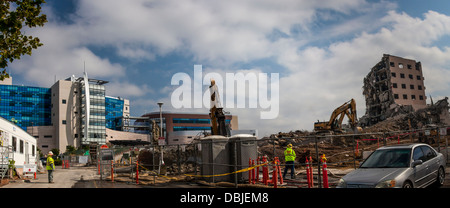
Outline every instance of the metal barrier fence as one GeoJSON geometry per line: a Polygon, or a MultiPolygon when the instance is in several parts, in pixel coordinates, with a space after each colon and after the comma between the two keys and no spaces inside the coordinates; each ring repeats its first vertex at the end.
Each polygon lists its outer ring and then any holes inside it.
{"type": "Polygon", "coordinates": [[[210,141],[214,146],[207,147],[204,142],[196,141],[192,144],[178,145],[151,146],[129,147],[117,146],[113,147],[114,157],[114,163],[111,169],[111,161],[100,161],[99,173],[109,175],[112,168],[116,171],[133,174],[136,169],[136,161],[139,161],[140,170],[145,170],[154,175],[173,176],[183,175],[202,178],[210,182],[227,181],[234,182],[236,187],[240,183],[245,182],[248,177],[248,168],[253,165],[249,164],[249,159],[255,160],[259,157],[266,156],[270,162],[276,157],[280,158],[281,166],[285,166],[284,154],[287,144],[292,144],[297,156],[295,162],[296,172],[306,171],[307,165],[311,165],[317,169],[318,187],[321,187],[321,155],[326,154],[328,169],[337,168],[357,168],[368,152],[373,151],[382,146],[412,143],[427,143],[446,156],[448,164],[449,162],[448,135],[440,135],[440,128],[388,132],[351,134],[341,135],[313,135],[284,138],[268,138],[256,140],[257,152],[255,157],[249,158],[244,153],[237,150],[239,145],[249,141],[210,141]],[[219,151],[214,151],[214,148],[223,149],[226,153],[219,151]],[[307,164],[306,159],[313,160],[307,164]]]}

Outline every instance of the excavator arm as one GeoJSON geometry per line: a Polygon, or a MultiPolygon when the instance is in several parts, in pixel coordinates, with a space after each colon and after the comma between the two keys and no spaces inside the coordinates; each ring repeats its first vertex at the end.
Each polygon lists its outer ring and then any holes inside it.
{"type": "Polygon", "coordinates": [[[225,121],[225,115],[222,108],[219,97],[217,85],[216,87],[215,82],[212,78],[211,83],[210,87],[209,85],[211,104],[210,113],[209,113],[211,121],[211,131],[212,135],[216,135],[229,136],[228,134],[227,127],[225,121]]]}
{"type": "Polygon", "coordinates": [[[316,122],[314,125],[314,130],[317,131],[341,131],[342,129],[342,122],[344,117],[347,116],[351,125],[353,129],[355,128],[357,123],[356,106],[354,99],[351,99],[351,100],[345,103],[334,110],[330,117],[330,120],[325,122],[316,122]]]}

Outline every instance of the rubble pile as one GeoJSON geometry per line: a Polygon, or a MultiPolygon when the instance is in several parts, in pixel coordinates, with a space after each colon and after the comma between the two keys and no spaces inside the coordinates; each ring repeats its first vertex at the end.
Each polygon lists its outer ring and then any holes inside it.
{"type": "MultiPolygon", "coordinates": [[[[387,133],[384,135],[377,134],[369,135],[358,135],[353,138],[348,136],[324,138],[319,141],[319,155],[326,154],[329,163],[334,162],[350,160],[353,156],[353,149],[355,145],[355,140],[359,140],[361,146],[371,146],[377,147],[377,138],[392,136],[387,134],[391,132],[427,128],[431,126],[437,126],[450,125],[449,103],[447,97],[424,108],[414,111],[404,106],[398,105],[385,112],[386,118],[382,121],[370,126],[365,127],[362,133],[378,133],[382,132],[387,133]]],[[[259,155],[266,155],[270,158],[277,156],[283,161],[284,150],[289,143],[293,144],[293,148],[297,154],[297,161],[299,165],[305,162],[305,157],[312,157],[314,163],[316,159],[315,140],[311,137],[307,137],[315,134],[314,132],[302,131],[298,130],[285,133],[281,132],[271,135],[258,142],[258,147],[259,155]]],[[[423,137],[425,137],[422,132],[413,136],[414,141],[424,142],[423,137]]],[[[410,135],[402,135],[399,139],[405,139],[410,135]]]]}
{"type": "Polygon", "coordinates": [[[409,111],[405,113],[400,113],[391,115],[385,120],[371,126],[364,128],[364,132],[380,132],[397,131],[415,129],[419,129],[423,128],[427,125],[433,124],[436,125],[450,125],[450,121],[449,108],[448,98],[447,97],[427,107],[416,111],[409,111]]]}
{"type": "MultiPolygon", "coordinates": [[[[194,146],[188,144],[184,149],[172,148],[165,148],[163,156],[164,165],[162,166],[162,170],[165,175],[166,171],[169,174],[186,173],[195,171],[195,161],[194,157],[195,153],[194,146]],[[181,161],[179,165],[176,161],[181,161]]],[[[148,170],[153,170],[153,166],[154,160],[157,168],[159,162],[160,154],[159,150],[156,150],[154,154],[153,154],[152,150],[142,150],[139,154],[139,160],[145,168],[150,169],[148,170]]]]}

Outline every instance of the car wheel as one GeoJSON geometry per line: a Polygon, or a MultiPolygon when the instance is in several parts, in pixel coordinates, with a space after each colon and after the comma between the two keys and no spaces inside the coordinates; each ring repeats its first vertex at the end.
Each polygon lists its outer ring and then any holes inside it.
{"type": "Polygon", "coordinates": [[[445,178],[445,172],[443,168],[441,166],[438,171],[438,174],[436,183],[438,186],[442,186],[444,184],[445,178]]]}
{"type": "Polygon", "coordinates": [[[405,181],[402,187],[403,188],[413,188],[413,186],[411,182],[409,181],[405,181]]]}

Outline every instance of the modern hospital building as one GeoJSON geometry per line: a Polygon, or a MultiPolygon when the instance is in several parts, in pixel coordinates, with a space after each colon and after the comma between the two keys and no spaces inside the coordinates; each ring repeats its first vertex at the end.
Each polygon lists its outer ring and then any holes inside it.
{"type": "MultiPolygon", "coordinates": [[[[150,141],[150,131],[134,133],[124,127],[122,119],[130,116],[130,101],[124,98],[107,96],[105,86],[108,81],[89,78],[85,72],[82,78],[73,76],[66,79],[57,81],[49,88],[13,85],[11,77],[0,82],[0,116],[7,120],[11,121],[37,139],[37,147],[45,153],[55,148],[59,149],[61,153],[66,151],[67,146],[78,147],[92,143],[105,144],[111,140],[133,140],[150,141]]],[[[208,114],[191,115],[175,114],[174,119],[167,114],[163,118],[163,127],[166,144],[176,144],[189,141],[182,138],[178,139],[182,134],[187,138],[191,137],[191,133],[182,133],[182,131],[208,130],[209,123],[208,114]],[[177,132],[172,134],[173,138],[171,140],[171,132],[177,132]]],[[[233,129],[238,129],[237,116],[228,116],[227,118],[233,129]]],[[[155,119],[159,126],[159,112],[143,115],[155,119]]]]}

